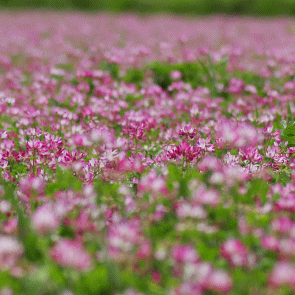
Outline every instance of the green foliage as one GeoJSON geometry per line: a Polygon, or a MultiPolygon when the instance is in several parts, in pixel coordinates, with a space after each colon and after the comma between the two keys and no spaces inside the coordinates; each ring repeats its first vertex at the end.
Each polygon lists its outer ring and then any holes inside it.
{"type": "Polygon", "coordinates": [[[185,172],[181,170],[178,166],[172,164],[168,166],[167,186],[170,191],[172,191],[175,189],[179,190],[178,191],[178,196],[181,197],[185,198],[189,197],[190,193],[189,188],[189,184],[190,180],[199,178],[199,172],[195,169],[191,169],[188,167],[185,172]]]}
{"type": "Polygon", "coordinates": [[[168,87],[172,82],[172,80],[169,75],[171,74],[169,73],[173,70],[173,66],[172,65],[168,63],[164,63],[156,61],[147,66],[148,69],[152,70],[153,74],[153,78],[155,83],[160,86],[164,89],[167,89],[168,87]]]}
{"type": "Polygon", "coordinates": [[[249,183],[249,187],[248,192],[245,199],[246,203],[251,204],[253,204],[255,197],[259,197],[262,203],[264,203],[268,201],[267,196],[267,194],[269,190],[269,184],[266,180],[260,179],[254,179],[249,183]]]}
{"type": "Polygon", "coordinates": [[[233,213],[234,215],[232,208],[228,207],[228,209],[221,204],[216,207],[212,208],[208,208],[210,221],[214,224],[218,224],[224,231],[233,232],[237,230],[237,221],[234,217],[233,219],[233,213]]]}
{"type": "Polygon", "coordinates": [[[9,287],[14,286],[14,290],[19,294],[20,288],[20,283],[17,278],[12,277],[8,271],[3,270],[3,271],[0,272],[0,289],[3,289],[9,287]]]}
{"type": "Polygon", "coordinates": [[[28,171],[28,166],[21,162],[17,162],[10,160],[9,163],[11,171],[11,175],[15,178],[17,179],[18,178],[22,175],[25,175],[28,171]]]}
{"type": "Polygon", "coordinates": [[[96,265],[91,271],[83,273],[84,274],[79,275],[79,279],[77,279],[74,285],[75,294],[87,294],[94,295],[98,294],[101,295],[111,295],[120,292],[124,289],[124,283],[122,279],[117,266],[111,261],[107,261],[106,263],[96,265]]]}
{"type": "Polygon", "coordinates": [[[100,69],[109,73],[113,79],[117,79],[119,78],[119,74],[120,68],[119,70],[119,65],[113,62],[102,61],[100,64],[100,69]]]}
{"type": "Polygon", "coordinates": [[[257,73],[256,73],[249,71],[236,71],[233,73],[233,77],[243,80],[246,85],[253,85],[256,87],[258,96],[259,95],[264,96],[263,87],[265,86],[266,78],[262,77],[257,73]]]}
{"type": "Polygon", "coordinates": [[[130,68],[126,71],[125,77],[124,75],[123,79],[126,83],[130,83],[134,84],[138,86],[140,86],[140,84],[144,79],[144,71],[142,69],[130,68]]]}
{"type": "Polygon", "coordinates": [[[67,190],[72,189],[76,191],[80,191],[82,187],[82,183],[74,176],[72,171],[70,170],[63,171],[61,168],[57,167],[56,172],[56,182],[51,182],[47,184],[46,189],[46,194],[51,196],[55,193],[60,190],[67,190]]]}
{"type": "Polygon", "coordinates": [[[199,60],[198,62],[188,62],[173,64],[166,62],[160,62],[156,61],[148,65],[147,64],[147,68],[153,72],[153,78],[155,83],[162,87],[165,91],[173,81],[170,77],[170,73],[173,71],[178,71],[181,73],[183,82],[188,83],[195,89],[199,86],[208,87],[210,90],[213,97],[219,94],[216,84],[219,83],[227,84],[229,77],[227,73],[227,58],[221,59],[218,63],[213,64],[211,57],[208,55],[204,61],[199,60]]]}
{"type": "Polygon", "coordinates": [[[118,192],[119,184],[117,183],[111,183],[103,180],[102,178],[98,177],[93,183],[95,191],[97,195],[97,203],[100,204],[106,201],[113,202],[113,201],[118,205],[122,206],[123,205],[123,201],[119,193],[118,192]]]}
{"type": "Polygon", "coordinates": [[[283,141],[287,141],[288,142],[288,146],[295,146],[295,120],[290,120],[288,124],[286,123],[288,122],[284,121],[282,123],[282,128],[280,133],[280,137],[281,137],[283,141]]]}
{"type": "Polygon", "coordinates": [[[59,69],[62,69],[69,72],[73,72],[74,70],[75,64],[73,63],[66,63],[62,64],[57,64],[55,67],[59,69]]]}
{"type": "Polygon", "coordinates": [[[75,234],[74,230],[70,227],[63,225],[59,228],[59,235],[62,237],[72,239],[75,237],[75,234]]]}
{"type": "Polygon", "coordinates": [[[295,5],[294,1],[286,0],[278,0],[274,1],[264,0],[201,0],[197,1],[193,0],[164,0],[160,1],[152,0],[123,0],[119,1],[115,0],[42,0],[38,1],[32,0],[0,0],[0,7],[19,8],[36,8],[59,9],[71,9],[89,11],[99,11],[104,10],[116,12],[122,12],[131,11],[145,14],[150,13],[168,12],[175,14],[187,14],[191,15],[195,14],[200,15],[222,13],[228,14],[257,15],[295,15],[295,5]]]}
{"type": "Polygon", "coordinates": [[[156,222],[150,227],[150,231],[149,234],[151,238],[152,243],[156,244],[156,241],[165,239],[166,238],[172,235],[173,235],[174,230],[177,223],[177,219],[175,215],[175,214],[170,213],[172,214],[166,214],[161,220],[161,221],[156,222]]]}
{"type": "Polygon", "coordinates": [[[172,70],[180,71],[182,75],[182,79],[184,82],[189,83],[191,84],[193,88],[197,88],[198,86],[202,84],[203,79],[202,78],[202,71],[199,63],[182,63],[181,64],[177,64],[173,66],[172,70]]]}

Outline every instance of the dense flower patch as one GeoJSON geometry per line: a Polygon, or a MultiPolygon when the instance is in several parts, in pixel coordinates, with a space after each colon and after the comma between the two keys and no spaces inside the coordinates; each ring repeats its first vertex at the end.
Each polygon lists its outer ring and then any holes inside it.
{"type": "Polygon", "coordinates": [[[176,294],[293,294],[295,290],[295,135],[294,28],[293,21],[283,20],[266,21],[229,19],[191,20],[164,18],[142,19],[132,16],[120,16],[14,14],[1,17],[0,70],[0,168],[0,294],[176,294]],[[157,29],[160,23],[164,30],[157,29]]]}

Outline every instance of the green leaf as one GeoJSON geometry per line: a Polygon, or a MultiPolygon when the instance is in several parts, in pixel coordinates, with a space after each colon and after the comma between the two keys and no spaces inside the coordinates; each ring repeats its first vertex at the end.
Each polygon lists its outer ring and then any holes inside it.
{"type": "Polygon", "coordinates": [[[138,87],[142,81],[143,83],[144,77],[144,71],[142,69],[130,68],[126,71],[125,77],[124,75],[123,80],[127,83],[129,83],[136,84],[138,87]]]}
{"type": "Polygon", "coordinates": [[[108,271],[106,267],[107,266],[100,265],[95,267],[95,269],[82,275],[81,280],[78,285],[77,288],[80,293],[84,293],[96,295],[97,294],[111,294],[111,293],[108,289],[108,271]]]}
{"type": "Polygon", "coordinates": [[[118,266],[113,262],[110,260],[109,259],[106,263],[107,273],[108,282],[110,290],[112,290],[112,294],[121,290],[123,285],[122,279],[120,273],[118,266]]]}
{"type": "Polygon", "coordinates": [[[268,202],[267,201],[267,194],[269,190],[269,184],[266,180],[260,179],[253,179],[250,183],[250,188],[249,186],[248,192],[246,196],[247,197],[246,200],[247,203],[253,203],[253,198],[258,197],[261,199],[262,203],[268,202]]]}
{"type": "Polygon", "coordinates": [[[286,128],[281,131],[280,135],[282,139],[282,140],[287,141],[288,141],[288,144],[295,144],[295,126],[292,124],[288,125],[287,124],[286,128]]]}
{"type": "Polygon", "coordinates": [[[113,62],[102,61],[100,64],[100,68],[104,71],[109,72],[113,79],[118,79],[119,77],[119,73],[120,69],[118,65],[119,64],[117,64],[113,62]]]}
{"type": "Polygon", "coordinates": [[[58,191],[63,190],[67,190],[72,189],[75,191],[80,191],[82,188],[82,183],[77,177],[73,176],[73,171],[69,170],[65,170],[65,171],[58,167],[57,166],[56,173],[56,182],[52,182],[47,184],[46,189],[46,194],[51,195],[51,196],[58,191]]]}
{"type": "Polygon", "coordinates": [[[175,186],[179,186],[179,183],[181,179],[181,172],[179,168],[175,165],[172,164],[168,166],[168,170],[167,185],[168,189],[172,192],[175,187],[175,186]]]}
{"type": "Polygon", "coordinates": [[[276,181],[277,183],[281,183],[285,186],[286,184],[290,182],[290,178],[287,173],[283,171],[284,172],[279,173],[279,175],[276,181]]]}
{"type": "Polygon", "coordinates": [[[197,250],[200,255],[202,259],[202,260],[207,261],[213,262],[218,258],[219,252],[219,248],[217,244],[215,245],[213,245],[203,240],[199,239],[198,243],[197,244],[197,250]]]}

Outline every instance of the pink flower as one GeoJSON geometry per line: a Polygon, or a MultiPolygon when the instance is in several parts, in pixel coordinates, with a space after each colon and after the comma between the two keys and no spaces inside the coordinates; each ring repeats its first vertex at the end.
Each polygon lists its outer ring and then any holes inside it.
{"type": "Polygon", "coordinates": [[[294,223],[290,217],[286,216],[282,216],[275,219],[271,222],[271,226],[272,230],[273,230],[281,234],[288,234],[292,228],[294,223]]]}
{"type": "Polygon", "coordinates": [[[295,239],[287,238],[283,239],[282,238],[279,242],[279,252],[281,255],[282,256],[287,257],[294,256],[295,254],[295,239]]]}
{"type": "Polygon", "coordinates": [[[268,236],[264,236],[261,241],[261,246],[266,249],[273,251],[278,251],[279,249],[279,239],[277,237],[270,235],[266,235],[268,236]]]}
{"type": "Polygon", "coordinates": [[[148,241],[144,241],[140,246],[139,250],[137,251],[136,255],[138,259],[146,259],[150,256],[152,249],[150,243],[148,241]]]}
{"type": "Polygon", "coordinates": [[[198,169],[203,172],[210,171],[210,170],[215,171],[222,171],[223,165],[223,164],[220,159],[217,158],[212,156],[205,156],[198,164],[198,169]]]}
{"type": "Polygon", "coordinates": [[[170,74],[170,78],[174,80],[180,80],[182,76],[180,71],[172,71],[170,74]]]}
{"type": "Polygon", "coordinates": [[[258,144],[262,139],[264,137],[256,131],[255,127],[249,124],[242,122],[237,123],[233,121],[229,120],[224,120],[226,121],[221,121],[217,123],[216,128],[216,138],[220,143],[221,147],[226,144],[232,148],[238,147],[239,148],[245,146],[258,144]]]}
{"type": "Polygon", "coordinates": [[[76,240],[62,239],[56,243],[53,247],[50,252],[52,258],[59,264],[65,267],[68,267],[76,269],[80,271],[84,271],[89,269],[92,267],[92,263],[90,255],[86,252],[81,242],[76,240]]]}
{"type": "Polygon", "coordinates": [[[198,261],[199,260],[199,256],[197,252],[192,246],[188,245],[181,245],[179,246],[175,246],[172,248],[171,255],[174,260],[179,263],[194,263],[198,261]]]}
{"type": "Polygon", "coordinates": [[[268,282],[270,286],[275,287],[280,287],[284,285],[288,285],[290,287],[295,291],[295,269],[294,265],[289,262],[285,261],[282,261],[277,263],[270,273],[268,282]]]}
{"type": "Polygon", "coordinates": [[[73,135],[72,139],[75,146],[81,147],[85,146],[86,147],[90,147],[91,144],[86,135],[82,134],[79,134],[77,133],[73,135]]]}
{"type": "Polygon", "coordinates": [[[30,176],[32,177],[22,177],[19,182],[19,187],[21,192],[29,198],[33,196],[35,194],[39,196],[44,194],[45,184],[44,180],[40,177],[36,177],[30,176]]]}
{"type": "Polygon", "coordinates": [[[253,94],[257,94],[257,90],[255,86],[253,85],[246,85],[244,90],[253,94]]]}
{"type": "Polygon", "coordinates": [[[190,282],[185,282],[183,283],[178,287],[174,289],[173,294],[178,295],[189,295],[193,294],[196,295],[200,295],[204,294],[203,292],[203,288],[197,284],[194,284],[189,281],[190,282]]]}
{"type": "Polygon", "coordinates": [[[221,270],[214,270],[209,276],[207,281],[206,288],[211,291],[219,293],[227,293],[231,291],[232,287],[232,280],[230,276],[225,272],[221,270]]]}
{"type": "Polygon", "coordinates": [[[181,136],[190,137],[188,138],[193,139],[195,137],[196,133],[196,129],[194,127],[190,126],[185,126],[179,130],[179,135],[181,136]]]}
{"type": "Polygon", "coordinates": [[[5,223],[3,225],[1,229],[3,233],[8,234],[16,234],[18,230],[18,221],[17,217],[15,217],[11,219],[5,223]]]}
{"type": "Polygon", "coordinates": [[[166,182],[164,178],[157,175],[156,171],[155,170],[151,170],[148,174],[144,175],[140,180],[138,184],[138,191],[141,193],[149,192],[157,196],[160,194],[163,195],[167,195],[168,191],[166,186],[166,182]]]}
{"type": "Polygon", "coordinates": [[[202,184],[194,191],[193,200],[200,204],[205,205],[209,205],[214,207],[218,205],[220,202],[220,196],[217,190],[213,188],[206,188],[205,185],[202,184]]]}
{"type": "Polygon", "coordinates": [[[247,266],[248,264],[248,251],[246,247],[238,240],[236,239],[229,239],[221,245],[220,252],[221,252],[221,256],[227,260],[233,265],[238,267],[247,266]]]}
{"type": "Polygon", "coordinates": [[[151,278],[154,283],[158,284],[160,283],[162,278],[161,279],[161,275],[159,271],[155,270],[153,272],[152,270],[151,278]]]}
{"type": "Polygon", "coordinates": [[[17,261],[21,256],[23,253],[23,248],[16,239],[8,236],[0,236],[0,269],[10,269],[16,265],[17,261]]]}
{"type": "Polygon", "coordinates": [[[35,212],[33,213],[32,220],[33,227],[39,232],[37,233],[43,234],[56,230],[59,226],[60,224],[59,219],[55,212],[53,208],[47,204],[45,205],[39,206],[35,212]]]}
{"type": "Polygon", "coordinates": [[[30,139],[26,145],[27,151],[31,156],[35,151],[35,153],[46,154],[48,150],[48,148],[45,142],[43,142],[37,139],[30,139]]]}
{"type": "Polygon", "coordinates": [[[197,158],[200,158],[202,153],[202,149],[196,146],[189,145],[186,141],[183,141],[182,143],[177,146],[170,146],[168,147],[167,156],[170,159],[183,159],[183,158],[188,161],[192,161],[197,158]]]}
{"type": "Polygon", "coordinates": [[[233,94],[241,94],[243,90],[244,86],[244,84],[243,80],[235,78],[232,78],[229,83],[228,92],[229,92],[233,94]]]}
{"type": "Polygon", "coordinates": [[[190,203],[183,201],[181,201],[175,204],[175,210],[176,214],[180,219],[189,217],[192,218],[198,219],[202,219],[206,218],[208,214],[202,206],[198,204],[194,205],[191,205],[190,203]]]}

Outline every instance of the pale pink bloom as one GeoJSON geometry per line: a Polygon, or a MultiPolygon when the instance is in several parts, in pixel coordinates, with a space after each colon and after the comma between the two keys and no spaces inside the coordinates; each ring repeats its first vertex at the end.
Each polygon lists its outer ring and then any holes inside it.
{"type": "Polygon", "coordinates": [[[225,272],[221,270],[215,270],[209,275],[206,286],[208,290],[215,292],[222,293],[227,293],[231,290],[233,285],[231,277],[225,272]]]}
{"type": "Polygon", "coordinates": [[[295,289],[295,269],[294,265],[290,262],[286,261],[282,261],[277,263],[270,273],[268,283],[273,287],[280,287],[284,285],[290,286],[294,291],[295,289]]]}
{"type": "Polygon", "coordinates": [[[86,251],[80,241],[66,239],[62,239],[55,244],[52,248],[50,252],[53,259],[59,264],[65,267],[75,268],[76,269],[82,271],[90,269],[92,267],[92,263],[90,255],[86,251]]]}
{"type": "Polygon", "coordinates": [[[182,76],[180,71],[172,71],[170,74],[170,78],[174,80],[180,80],[182,76]]]}
{"type": "Polygon", "coordinates": [[[160,176],[158,176],[155,170],[151,170],[148,174],[144,175],[140,180],[138,184],[138,191],[141,193],[149,192],[158,196],[159,194],[166,195],[167,195],[168,191],[166,186],[166,182],[164,178],[160,176]]]}
{"type": "Polygon", "coordinates": [[[251,229],[246,220],[245,217],[241,216],[243,217],[239,217],[238,223],[238,227],[239,231],[242,235],[246,235],[250,233],[251,231],[251,229]]]}
{"type": "Polygon", "coordinates": [[[197,204],[196,205],[192,205],[188,203],[183,201],[184,202],[180,202],[176,205],[175,212],[176,210],[176,215],[180,218],[185,218],[189,217],[192,218],[201,219],[206,218],[208,214],[202,206],[197,204]]]}
{"type": "Polygon", "coordinates": [[[199,171],[200,170],[205,172],[210,170],[215,171],[222,171],[223,164],[222,164],[221,160],[215,157],[211,156],[205,156],[198,164],[199,171]]]}
{"type": "Polygon", "coordinates": [[[202,184],[194,191],[193,196],[193,200],[200,204],[205,205],[209,205],[214,207],[218,205],[220,202],[220,197],[219,193],[216,189],[212,188],[206,188],[205,185],[202,184]]]}
{"type": "Polygon", "coordinates": [[[146,259],[150,256],[152,252],[152,248],[150,243],[148,241],[144,241],[144,243],[143,241],[139,247],[139,250],[137,251],[136,256],[138,259],[146,259]]]}
{"type": "Polygon", "coordinates": [[[172,248],[171,255],[175,262],[180,263],[194,263],[198,261],[199,260],[199,256],[197,252],[192,246],[188,245],[181,245],[179,246],[175,246],[172,248]]]}
{"type": "Polygon", "coordinates": [[[33,177],[22,177],[19,182],[19,185],[20,191],[28,197],[30,198],[35,192],[38,195],[42,195],[44,192],[45,187],[45,183],[43,179],[39,177],[35,177],[31,176],[33,177]]]}
{"type": "Polygon", "coordinates": [[[244,90],[253,94],[257,94],[257,90],[255,86],[253,85],[246,85],[244,90]]]}
{"type": "Polygon", "coordinates": [[[282,216],[275,219],[271,222],[271,226],[272,230],[273,230],[281,234],[288,234],[291,230],[294,225],[294,223],[290,217],[288,216],[282,216]]]}
{"type": "Polygon", "coordinates": [[[248,260],[248,251],[246,247],[239,240],[235,239],[229,239],[221,245],[220,252],[221,252],[221,256],[228,260],[232,265],[240,267],[245,266],[247,266],[248,260]]]}
{"type": "Polygon", "coordinates": [[[47,204],[45,205],[39,206],[33,214],[32,219],[32,223],[34,228],[41,234],[45,234],[52,231],[56,230],[59,227],[60,223],[59,219],[55,212],[53,207],[47,204]]]}
{"type": "Polygon", "coordinates": [[[11,206],[10,202],[7,201],[7,200],[4,200],[0,201],[0,212],[5,214],[10,212],[11,208],[11,206]]]}
{"type": "Polygon", "coordinates": [[[7,236],[0,236],[0,269],[9,269],[13,268],[16,264],[18,260],[22,255],[24,250],[22,245],[20,245],[18,241],[15,238],[7,236]]]}

